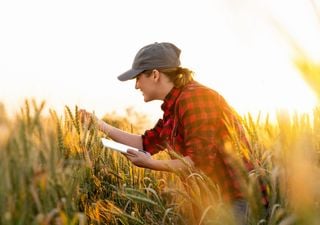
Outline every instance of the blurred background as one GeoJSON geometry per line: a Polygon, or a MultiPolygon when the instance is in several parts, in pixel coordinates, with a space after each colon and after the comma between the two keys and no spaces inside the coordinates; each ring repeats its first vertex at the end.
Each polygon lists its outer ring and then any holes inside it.
{"type": "MultiPolygon", "coordinates": [[[[153,42],[170,41],[182,49],[182,65],[193,70],[198,81],[219,91],[241,114],[249,113],[272,113],[279,109],[302,112],[311,112],[318,99],[303,79],[295,59],[306,57],[313,61],[320,61],[320,20],[316,11],[320,1],[298,0],[207,0],[193,1],[189,0],[161,1],[140,0],[134,1],[125,0],[111,1],[34,1],[0,1],[0,102],[4,103],[10,116],[20,108],[26,98],[33,98],[46,101],[48,108],[53,108],[59,112],[67,105],[71,107],[75,105],[95,112],[99,117],[109,112],[124,114],[128,108],[147,115],[154,122],[162,113],[159,107],[161,102],[144,103],[141,93],[134,89],[134,81],[120,82],[116,77],[131,67],[132,61],[136,53],[142,46],[153,42]]],[[[305,69],[300,60],[300,68],[305,69]]]]}

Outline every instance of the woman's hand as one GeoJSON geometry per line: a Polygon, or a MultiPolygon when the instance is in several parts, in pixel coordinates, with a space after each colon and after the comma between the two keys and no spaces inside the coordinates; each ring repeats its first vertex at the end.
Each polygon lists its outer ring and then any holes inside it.
{"type": "Polygon", "coordinates": [[[152,158],[149,153],[145,153],[141,151],[131,150],[133,149],[128,149],[126,154],[125,155],[133,164],[139,167],[141,167],[159,171],[166,171],[171,172],[184,171],[184,170],[188,171],[189,168],[194,166],[193,162],[189,156],[187,156],[183,158],[186,162],[182,162],[182,161],[183,160],[179,159],[157,160],[152,158]]]}
{"type": "Polygon", "coordinates": [[[91,113],[83,109],[80,109],[79,112],[79,116],[82,123],[88,126],[93,122],[96,124],[97,124],[99,130],[103,132],[107,135],[109,135],[110,132],[113,127],[108,124],[93,114],[95,113],[91,113]]]}
{"type": "Polygon", "coordinates": [[[152,168],[151,164],[153,159],[151,157],[149,153],[141,152],[143,151],[138,151],[130,149],[128,149],[126,154],[125,155],[133,164],[139,167],[148,168],[152,168]]]}
{"type": "Polygon", "coordinates": [[[95,121],[96,121],[100,120],[92,113],[88,112],[84,109],[80,109],[78,112],[80,120],[81,120],[81,122],[87,125],[91,123],[93,119],[95,121]]]}

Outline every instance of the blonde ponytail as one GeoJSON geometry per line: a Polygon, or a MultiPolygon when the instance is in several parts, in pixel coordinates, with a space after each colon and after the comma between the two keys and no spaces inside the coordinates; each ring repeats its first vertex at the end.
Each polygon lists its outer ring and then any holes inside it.
{"type": "Polygon", "coordinates": [[[158,70],[163,73],[173,82],[175,87],[178,88],[185,86],[188,83],[193,80],[194,74],[192,71],[186,68],[178,67],[175,68],[161,69],[158,70]]]}

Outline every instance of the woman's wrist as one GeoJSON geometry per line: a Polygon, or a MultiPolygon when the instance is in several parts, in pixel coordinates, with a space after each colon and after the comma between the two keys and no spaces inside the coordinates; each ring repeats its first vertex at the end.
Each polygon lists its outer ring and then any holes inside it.
{"type": "Polygon", "coordinates": [[[111,131],[113,128],[113,127],[102,120],[99,120],[98,123],[99,129],[108,136],[110,135],[111,131]]]}
{"type": "Polygon", "coordinates": [[[153,169],[151,170],[166,171],[171,171],[168,166],[166,162],[165,164],[164,161],[151,158],[150,156],[147,161],[146,159],[146,168],[153,169]]]}

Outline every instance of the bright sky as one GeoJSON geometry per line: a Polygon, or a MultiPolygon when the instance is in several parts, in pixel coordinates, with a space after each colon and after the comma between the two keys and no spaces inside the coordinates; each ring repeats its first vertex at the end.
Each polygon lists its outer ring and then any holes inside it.
{"type": "Polygon", "coordinates": [[[8,110],[12,112],[20,107],[25,98],[35,97],[40,100],[46,100],[48,108],[62,110],[66,104],[72,108],[76,105],[96,112],[99,117],[108,112],[114,111],[121,113],[131,105],[139,112],[149,114],[152,121],[161,115],[160,102],[144,104],[142,94],[134,89],[134,81],[121,82],[115,77],[131,67],[132,61],[137,51],[146,44],[164,41],[172,42],[182,49],[182,65],[195,71],[197,80],[217,90],[241,113],[252,112],[273,112],[279,108],[309,112],[314,106],[316,101],[315,97],[302,80],[292,64],[293,53],[286,38],[274,27],[274,20],[300,44],[312,58],[320,60],[320,24],[310,0],[201,0],[197,1],[187,0],[139,0],[95,1],[61,0],[50,1],[42,0],[19,1],[15,0],[2,0],[0,4],[0,100],[6,104],[8,110]]]}

